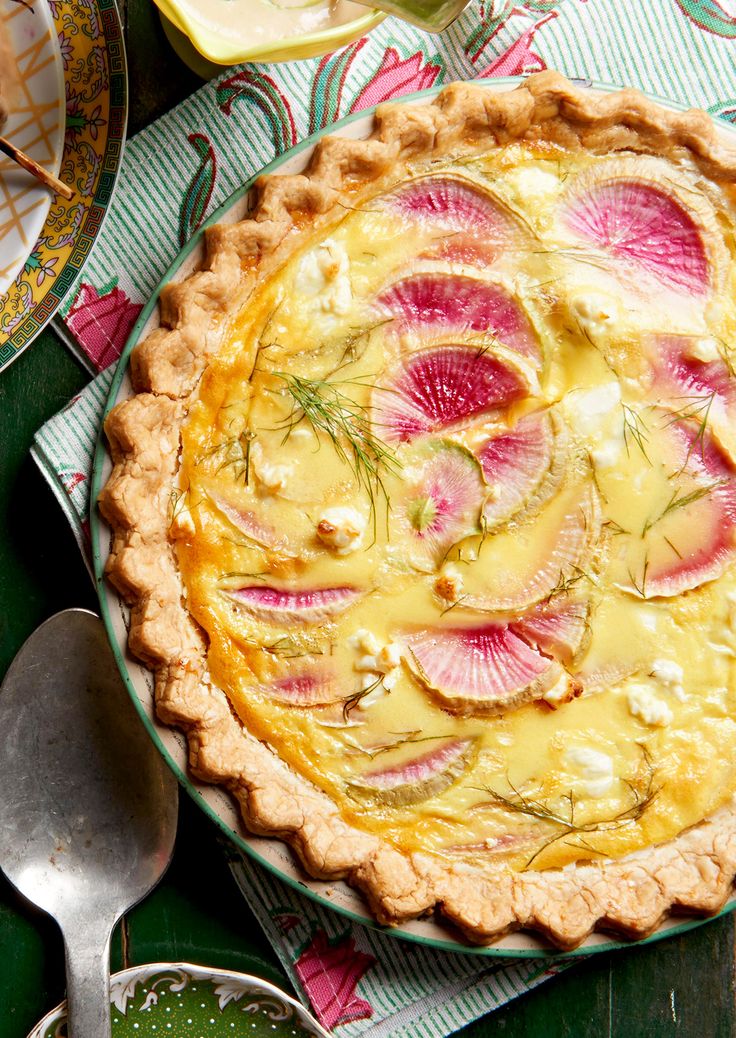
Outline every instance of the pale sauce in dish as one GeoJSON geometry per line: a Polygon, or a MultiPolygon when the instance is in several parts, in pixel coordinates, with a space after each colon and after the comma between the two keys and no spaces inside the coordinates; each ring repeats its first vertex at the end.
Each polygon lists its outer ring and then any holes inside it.
{"type": "Polygon", "coordinates": [[[179,0],[177,5],[185,19],[225,39],[255,45],[310,34],[348,23],[366,15],[370,8],[347,0],[179,0]]]}

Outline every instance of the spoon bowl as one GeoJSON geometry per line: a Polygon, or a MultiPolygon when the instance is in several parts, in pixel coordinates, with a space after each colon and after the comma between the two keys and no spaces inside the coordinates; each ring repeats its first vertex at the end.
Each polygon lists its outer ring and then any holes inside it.
{"type": "Polygon", "coordinates": [[[144,728],[122,682],[101,621],[91,611],[72,609],[55,615],[38,628],[19,651],[0,689],[0,867],[17,891],[57,920],[65,939],[70,1038],[104,1038],[110,1034],[109,997],[109,942],[114,923],[156,885],[171,860],[176,832],[178,785],[144,728]]]}

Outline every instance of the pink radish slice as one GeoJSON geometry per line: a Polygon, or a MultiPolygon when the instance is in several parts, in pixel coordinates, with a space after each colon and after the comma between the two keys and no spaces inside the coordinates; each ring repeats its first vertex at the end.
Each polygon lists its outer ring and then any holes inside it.
{"type": "Polygon", "coordinates": [[[214,496],[210,498],[219,510],[235,528],[249,539],[265,547],[281,549],[286,548],[286,539],[268,524],[263,522],[254,512],[234,505],[219,496],[214,496]]]}
{"type": "Polygon", "coordinates": [[[549,412],[531,414],[524,418],[512,429],[488,440],[478,453],[485,479],[492,490],[484,510],[486,520],[490,526],[496,526],[508,520],[521,510],[536,508],[551,496],[562,477],[562,461],[557,441],[562,426],[555,422],[549,412]]]}
{"type": "Polygon", "coordinates": [[[591,693],[604,691],[619,684],[635,672],[636,666],[617,663],[609,663],[596,666],[590,669],[584,669],[575,673],[574,677],[582,686],[585,693],[591,693]]]}
{"type": "Polygon", "coordinates": [[[470,232],[458,232],[446,237],[442,237],[422,254],[422,258],[481,268],[492,265],[502,252],[498,244],[483,238],[470,232]]]}
{"type": "Polygon", "coordinates": [[[363,593],[355,587],[345,586],[293,591],[260,585],[225,590],[223,593],[250,614],[261,619],[275,623],[294,622],[313,623],[325,620],[346,610],[363,593]]]}
{"type": "Polygon", "coordinates": [[[382,437],[389,442],[401,442],[442,430],[479,415],[494,413],[527,395],[530,387],[525,371],[514,364],[513,354],[504,358],[497,352],[483,350],[475,346],[445,345],[422,350],[409,356],[401,365],[388,384],[377,389],[374,395],[375,424],[380,428],[382,437]]]}
{"type": "Polygon", "coordinates": [[[401,279],[382,292],[377,299],[377,304],[385,316],[393,319],[387,329],[398,334],[413,332],[436,335],[473,332],[491,336],[507,347],[536,362],[540,360],[540,351],[531,323],[520,305],[502,286],[466,275],[443,272],[420,272],[401,279]]]}
{"type": "Polygon", "coordinates": [[[265,693],[285,705],[296,707],[312,707],[332,704],[340,700],[340,696],[336,693],[332,674],[323,669],[300,672],[274,681],[264,688],[265,693]]]}
{"type": "MultiPolygon", "coordinates": [[[[520,586],[499,586],[480,593],[467,593],[463,599],[463,607],[505,612],[525,610],[547,598],[556,599],[567,594],[570,588],[578,589],[586,587],[584,569],[594,551],[600,534],[601,518],[599,499],[594,487],[588,484],[576,493],[571,493],[553,529],[547,531],[544,536],[546,548],[541,554],[538,567],[520,586]]],[[[490,537],[484,550],[486,565],[492,556],[495,539],[490,537]]],[[[548,507],[555,507],[557,502],[553,500],[548,507]]],[[[499,536],[499,540],[504,537],[503,531],[499,536]]],[[[545,544],[538,546],[541,551],[545,544]]]]}
{"type": "Polygon", "coordinates": [[[350,781],[349,785],[354,792],[372,795],[393,806],[403,806],[421,802],[438,795],[454,783],[465,771],[473,755],[474,739],[453,739],[403,764],[364,773],[350,781]]]}
{"type": "MultiPolygon", "coordinates": [[[[443,853],[478,856],[508,855],[519,852],[540,842],[540,832],[538,827],[536,830],[519,833],[505,833],[498,836],[490,837],[483,841],[474,843],[458,844],[443,848],[443,853]]],[[[498,812],[498,803],[494,801],[489,805],[477,805],[477,808],[492,806],[494,810],[498,812]]]]}
{"type": "Polygon", "coordinates": [[[637,269],[651,274],[664,284],[699,296],[707,291],[709,283],[709,266],[700,230],[691,216],[678,201],[653,184],[631,178],[621,177],[595,185],[568,203],[563,218],[566,225],[577,237],[600,246],[637,269]]]}
{"type": "Polygon", "coordinates": [[[568,600],[563,599],[540,603],[519,619],[510,623],[510,629],[530,645],[543,653],[549,653],[566,664],[571,663],[575,657],[581,655],[581,649],[587,640],[588,630],[589,602],[568,600]]]}
{"type": "Polygon", "coordinates": [[[661,335],[649,341],[649,356],[655,372],[655,386],[660,394],[671,398],[674,406],[678,408],[698,406],[698,397],[704,404],[711,395],[713,400],[709,410],[709,418],[721,417],[716,414],[720,407],[728,418],[736,421],[736,385],[724,360],[720,358],[703,363],[690,355],[694,342],[693,338],[673,335],[661,335]]]}
{"type": "Polygon", "coordinates": [[[401,501],[395,510],[407,529],[415,553],[434,564],[442,559],[451,545],[464,538],[481,532],[480,517],[485,490],[479,465],[471,453],[454,444],[435,443],[421,451],[422,460],[419,478],[403,490],[401,501]]]}
{"type": "MultiPolygon", "coordinates": [[[[675,596],[719,577],[736,558],[736,469],[707,432],[699,437],[698,427],[688,421],[677,421],[669,425],[668,432],[678,439],[683,470],[692,480],[674,493],[686,495],[699,487],[709,487],[708,493],[679,510],[678,519],[685,528],[688,538],[679,541],[678,548],[681,557],[672,552],[648,567],[643,591],[646,598],[675,596]]],[[[655,526],[648,537],[656,537],[660,532],[655,526]]]]}
{"type": "Polygon", "coordinates": [[[543,695],[561,678],[563,671],[558,663],[534,650],[505,624],[490,624],[480,628],[438,630],[407,635],[405,641],[410,651],[407,658],[408,665],[418,679],[446,708],[456,713],[498,713],[543,695]]]}
{"type": "Polygon", "coordinates": [[[485,238],[504,239],[513,227],[513,223],[507,211],[478,186],[469,181],[443,174],[422,178],[400,188],[386,198],[387,205],[410,219],[432,223],[444,228],[463,230],[470,228],[482,233],[485,238]]]}

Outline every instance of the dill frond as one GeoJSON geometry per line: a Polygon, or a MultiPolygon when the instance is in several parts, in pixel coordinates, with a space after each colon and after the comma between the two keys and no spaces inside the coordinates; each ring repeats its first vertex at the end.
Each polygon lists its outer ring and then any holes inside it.
{"type": "Polygon", "coordinates": [[[625,448],[628,456],[630,456],[630,441],[634,442],[647,462],[651,466],[651,461],[647,453],[646,446],[648,442],[648,428],[639,414],[629,406],[622,403],[623,419],[623,432],[625,448]]]}
{"type": "Polygon", "coordinates": [[[646,520],[642,530],[642,538],[656,525],[669,514],[680,509],[685,508],[711,494],[714,490],[728,482],[726,479],[720,479],[698,487],[686,494],[680,493],[679,489],[675,488],[667,504],[661,513],[655,517],[646,520]]]}
{"type": "Polygon", "coordinates": [[[446,734],[431,736],[421,736],[421,730],[412,730],[407,732],[387,733],[397,737],[371,747],[364,747],[356,743],[351,743],[346,750],[347,756],[354,756],[362,754],[372,759],[385,753],[405,745],[418,744],[445,739],[451,737],[446,734]]]}
{"type": "Polygon", "coordinates": [[[346,385],[366,386],[365,382],[356,379],[337,382],[319,379],[314,380],[284,372],[272,372],[273,376],[283,381],[292,401],[292,409],[282,423],[285,443],[295,428],[305,422],[317,433],[322,432],[328,437],[340,459],[351,467],[359,484],[368,494],[375,535],[376,519],[376,495],[380,493],[390,510],[390,501],[383,477],[384,472],[398,472],[400,464],[392,448],[373,435],[365,409],[340,388],[346,385]]]}
{"type": "Polygon", "coordinates": [[[715,389],[710,394],[689,396],[681,398],[688,402],[680,408],[669,409],[666,427],[678,422],[687,421],[693,421],[697,423],[697,429],[694,441],[689,446],[684,460],[676,475],[681,474],[686,467],[696,445],[699,446],[701,461],[704,457],[705,443],[705,438],[712,405],[716,395],[715,389]]]}
{"type": "Polygon", "coordinates": [[[363,699],[377,688],[383,686],[384,675],[381,675],[373,682],[365,688],[361,689],[344,699],[342,711],[343,719],[347,724],[351,711],[356,708],[363,699]]]}
{"type": "Polygon", "coordinates": [[[561,595],[568,594],[578,586],[584,580],[595,586],[597,582],[595,577],[577,565],[572,565],[567,571],[563,568],[560,569],[558,580],[554,586],[543,601],[548,602],[553,598],[561,595]]]}
{"type": "Polygon", "coordinates": [[[649,560],[648,555],[645,555],[642,571],[642,575],[639,583],[629,568],[628,571],[628,576],[633,588],[643,599],[646,598],[646,583],[649,566],[649,560]]]}
{"type": "Polygon", "coordinates": [[[572,789],[560,798],[568,804],[567,810],[555,810],[543,801],[517,788],[506,778],[513,795],[507,795],[490,787],[483,787],[482,791],[490,796],[492,804],[514,813],[518,813],[559,828],[559,832],[555,833],[540,846],[526,863],[525,868],[529,868],[534,861],[548,847],[562,839],[572,835],[584,838],[585,835],[615,831],[638,821],[659,795],[660,789],[654,787],[654,770],[648,752],[643,748],[647,777],[642,786],[629,782],[625,782],[632,794],[632,803],[613,815],[596,819],[585,823],[578,823],[575,817],[577,800],[572,789]]]}
{"type": "Polygon", "coordinates": [[[619,523],[614,520],[609,518],[602,523],[602,528],[607,529],[614,536],[625,535],[630,533],[630,531],[622,527],[619,523]]]}
{"type": "Polygon", "coordinates": [[[256,434],[246,427],[239,435],[231,437],[215,445],[203,455],[196,459],[195,464],[200,465],[204,460],[213,459],[217,465],[215,475],[226,469],[231,469],[235,482],[243,481],[244,485],[249,485],[250,473],[250,457],[252,441],[256,438],[256,434]]]}

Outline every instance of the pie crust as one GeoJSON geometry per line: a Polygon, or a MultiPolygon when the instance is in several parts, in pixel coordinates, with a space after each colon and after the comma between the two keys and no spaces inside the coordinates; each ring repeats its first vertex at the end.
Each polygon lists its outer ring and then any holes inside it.
{"type": "Polygon", "coordinates": [[[594,930],[603,929],[636,939],[650,934],[670,912],[709,914],[719,910],[731,893],[736,867],[736,802],[725,805],[708,818],[665,843],[613,860],[577,862],[562,868],[513,872],[502,865],[489,877],[423,852],[404,853],[380,838],[348,825],[331,799],[285,764],[268,746],[248,733],[206,671],[206,638],[189,613],[169,531],[171,489],[178,469],[181,428],[203,372],[222,345],[230,316],[238,315],[260,282],[279,267],[306,238],[335,219],[347,199],[358,198],[367,184],[373,193],[396,182],[409,167],[449,156],[469,156],[494,146],[537,141],[603,155],[626,151],[668,158],[686,155],[704,177],[729,182],[736,176],[736,152],[703,111],[667,111],[632,89],[606,94],[579,89],[554,72],[534,74],[512,92],[496,92],[471,84],[451,84],[430,104],[385,104],[376,109],[374,132],[366,139],[322,138],[304,175],[262,177],[251,218],[207,229],[204,269],[162,291],[159,327],[132,352],[131,371],[137,395],[113,408],[105,425],[114,467],[98,503],[114,534],[106,573],[131,608],[129,649],[154,672],[158,717],[187,733],[191,769],[197,777],[226,786],[238,800],[247,827],[255,833],[280,837],[294,849],[310,876],[328,880],[343,878],[362,892],[378,922],[390,925],[436,911],[474,943],[489,944],[511,930],[531,928],[562,949],[574,948],[594,930]]]}

